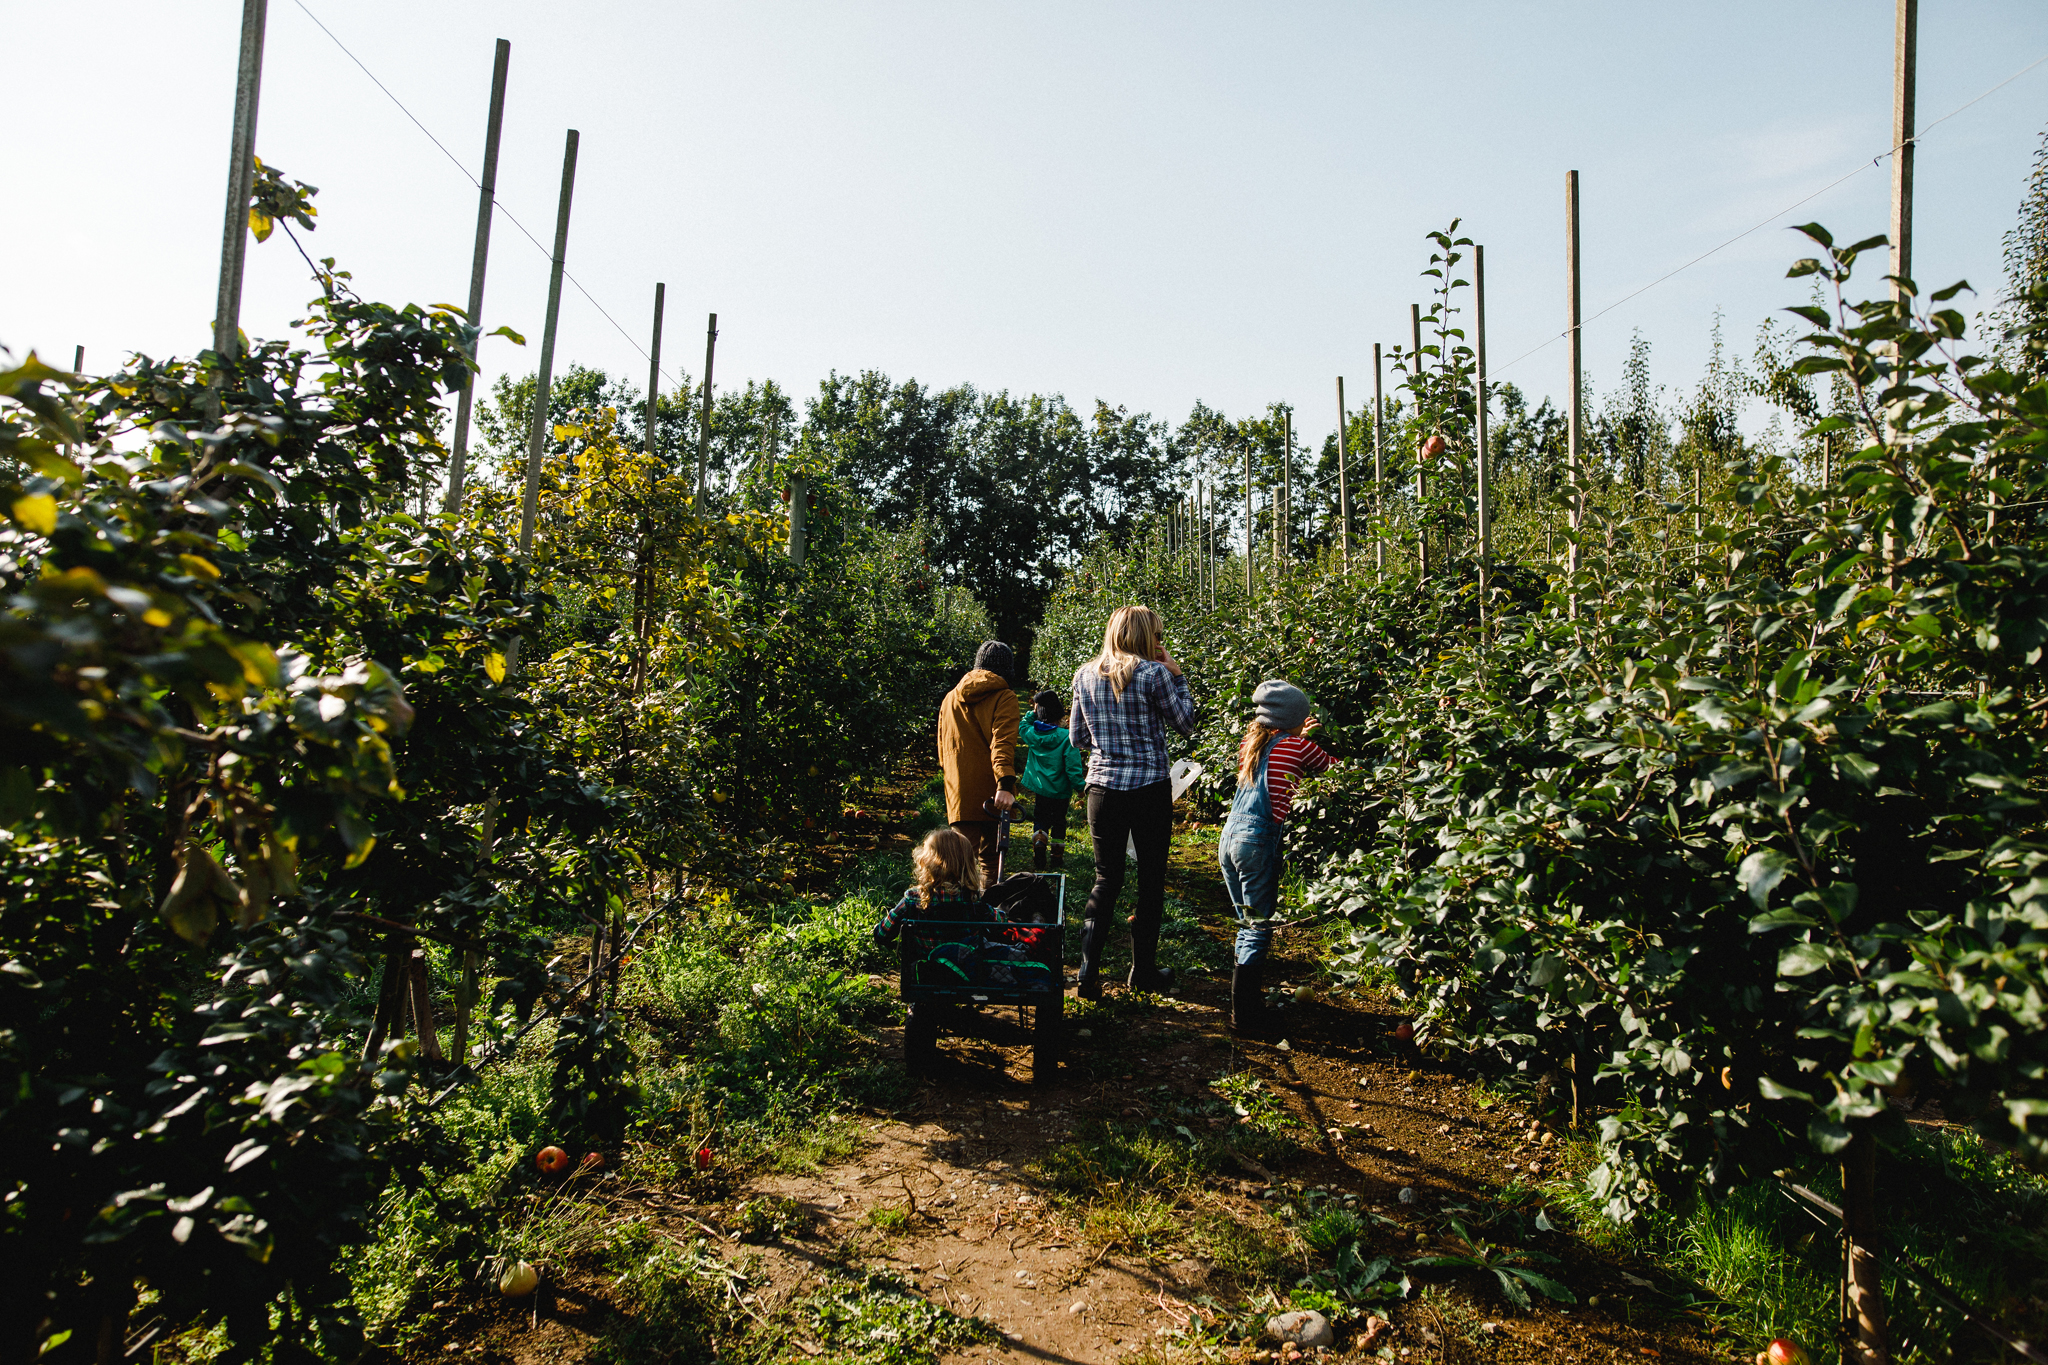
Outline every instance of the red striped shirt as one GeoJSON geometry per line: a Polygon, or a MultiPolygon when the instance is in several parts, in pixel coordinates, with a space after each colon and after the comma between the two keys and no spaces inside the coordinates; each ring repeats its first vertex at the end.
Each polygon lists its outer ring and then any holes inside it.
{"type": "Polygon", "coordinates": [[[1282,736],[1273,745],[1267,760],[1267,785],[1273,819],[1283,824],[1290,814],[1294,791],[1300,779],[1327,771],[1333,761],[1332,756],[1306,737],[1282,736]]]}

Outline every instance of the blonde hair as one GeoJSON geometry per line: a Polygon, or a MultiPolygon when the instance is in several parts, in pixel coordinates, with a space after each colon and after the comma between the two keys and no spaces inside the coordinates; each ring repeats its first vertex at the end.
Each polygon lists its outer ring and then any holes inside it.
{"type": "Polygon", "coordinates": [[[1161,651],[1162,623],[1160,615],[1144,605],[1126,605],[1113,612],[1106,626],[1102,649],[1093,662],[1096,671],[1110,680],[1114,696],[1120,702],[1122,694],[1141,662],[1155,660],[1161,651]]]}
{"type": "Polygon", "coordinates": [[[973,841],[952,827],[932,831],[914,851],[912,856],[915,869],[915,889],[921,906],[929,908],[934,894],[947,891],[964,890],[980,892],[985,888],[985,874],[973,841]]]}
{"type": "Polygon", "coordinates": [[[1249,785],[1256,779],[1259,759],[1268,744],[1277,737],[1293,731],[1283,731],[1254,718],[1247,726],[1239,749],[1237,773],[1240,785],[1249,785]]]}

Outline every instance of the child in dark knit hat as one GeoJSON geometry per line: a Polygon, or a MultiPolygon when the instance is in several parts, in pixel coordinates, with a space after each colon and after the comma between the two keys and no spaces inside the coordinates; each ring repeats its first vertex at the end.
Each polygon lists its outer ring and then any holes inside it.
{"type": "Polygon", "coordinates": [[[1022,788],[1035,798],[1033,814],[1033,868],[1037,871],[1064,865],[1070,796],[1085,790],[1086,757],[1070,743],[1069,731],[1059,723],[1065,713],[1059,693],[1047,689],[1033,696],[1033,713],[1019,722],[1019,747],[1027,753],[1019,781],[1022,788]]]}
{"type": "Polygon", "coordinates": [[[1240,927],[1236,937],[1231,999],[1233,1029],[1253,1034],[1263,1027],[1262,969],[1271,944],[1282,866],[1281,836],[1299,779],[1328,770],[1334,760],[1305,735],[1317,725],[1308,696],[1289,682],[1268,679],[1254,691],[1255,717],[1246,729],[1240,748],[1236,798],[1219,840],[1219,866],[1240,927]]]}

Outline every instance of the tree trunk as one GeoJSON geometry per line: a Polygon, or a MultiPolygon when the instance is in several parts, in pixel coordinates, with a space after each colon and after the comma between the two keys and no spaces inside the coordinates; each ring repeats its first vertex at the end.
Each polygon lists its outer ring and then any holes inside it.
{"type": "Polygon", "coordinates": [[[1889,1365],[1884,1296],[1876,1250],[1878,1223],[1875,1193],[1876,1144],[1870,1133],[1858,1132],[1844,1153],[1842,1165],[1844,1232],[1847,1246],[1845,1328],[1848,1345],[1843,1358],[1858,1365],[1889,1365]]]}
{"type": "Polygon", "coordinates": [[[401,990],[406,971],[406,949],[394,948],[387,952],[371,1028],[364,1047],[363,1060],[372,1062],[380,1055],[383,1044],[400,1012],[401,990]]]}
{"type": "Polygon", "coordinates": [[[440,1062],[444,1060],[440,1046],[431,997],[431,978],[423,949],[413,949],[409,955],[407,973],[407,1001],[423,1054],[429,1061],[440,1062]]]}
{"type": "Polygon", "coordinates": [[[469,1053],[469,1034],[472,1015],[477,998],[479,967],[478,955],[474,948],[465,948],[462,957],[462,974],[457,996],[451,1051],[453,1060],[458,1064],[465,1064],[469,1053]]]}

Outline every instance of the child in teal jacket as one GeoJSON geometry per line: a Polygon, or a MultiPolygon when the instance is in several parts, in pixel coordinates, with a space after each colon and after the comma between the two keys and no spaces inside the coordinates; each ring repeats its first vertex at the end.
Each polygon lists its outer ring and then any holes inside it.
{"type": "Polygon", "coordinates": [[[1070,743],[1069,730],[1060,724],[1064,709],[1059,693],[1048,690],[1035,694],[1032,714],[1020,721],[1019,748],[1026,755],[1019,785],[1036,798],[1033,814],[1033,868],[1038,871],[1046,870],[1049,855],[1053,866],[1064,866],[1069,797],[1085,789],[1086,757],[1070,743]]]}

